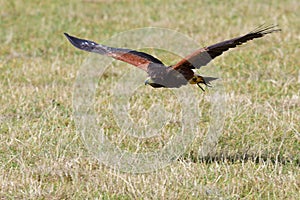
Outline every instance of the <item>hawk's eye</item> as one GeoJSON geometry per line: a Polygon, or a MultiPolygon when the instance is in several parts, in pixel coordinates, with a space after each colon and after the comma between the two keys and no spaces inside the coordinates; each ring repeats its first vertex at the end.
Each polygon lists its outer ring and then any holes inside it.
{"type": "Polygon", "coordinates": [[[192,80],[196,82],[197,81],[197,77],[193,77],[193,79],[192,80]]]}

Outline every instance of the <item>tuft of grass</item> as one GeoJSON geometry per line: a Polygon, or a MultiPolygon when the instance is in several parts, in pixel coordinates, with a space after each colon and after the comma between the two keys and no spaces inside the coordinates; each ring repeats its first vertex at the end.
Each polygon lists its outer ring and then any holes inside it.
{"type": "MultiPolygon", "coordinates": [[[[0,43],[0,172],[0,199],[80,199],[84,198],[123,199],[299,199],[300,181],[299,167],[300,143],[300,82],[299,41],[300,21],[299,12],[300,2],[295,0],[279,1],[260,1],[244,2],[232,0],[227,2],[211,1],[179,1],[175,4],[171,1],[74,1],[66,3],[61,1],[16,1],[0,1],[0,43]],[[201,69],[200,73],[212,66],[220,72],[226,94],[226,117],[223,131],[212,157],[200,158],[197,152],[202,146],[209,123],[210,115],[204,111],[197,126],[198,130],[196,139],[183,157],[166,168],[145,174],[134,174],[122,173],[98,162],[88,150],[76,128],[73,114],[72,97],[77,73],[88,53],[74,49],[63,36],[64,32],[101,42],[120,32],[141,27],[159,27],[172,29],[187,35],[205,46],[246,33],[264,22],[279,24],[283,31],[248,43],[217,58],[213,64],[201,69]]],[[[180,111],[171,107],[177,102],[169,98],[172,94],[162,90],[155,91],[149,87],[141,88],[129,101],[133,121],[143,124],[143,108],[150,108],[153,102],[164,105],[168,113],[174,113],[174,121],[164,128],[165,134],[159,137],[140,140],[122,135],[118,135],[119,127],[111,118],[110,90],[104,86],[110,85],[120,78],[131,66],[114,61],[112,69],[106,71],[97,86],[95,110],[99,117],[104,116],[108,118],[98,126],[107,130],[106,134],[115,144],[128,151],[141,152],[162,148],[174,134],[178,128],[175,115],[179,115],[180,111]]],[[[148,53],[153,53],[166,64],[172,64],[181,59],[171,53],[160,51],[145,49],[148,53]]],[[[205,99],[209,92],[200,95],[201,106],[209,108],[205,99]]]]}

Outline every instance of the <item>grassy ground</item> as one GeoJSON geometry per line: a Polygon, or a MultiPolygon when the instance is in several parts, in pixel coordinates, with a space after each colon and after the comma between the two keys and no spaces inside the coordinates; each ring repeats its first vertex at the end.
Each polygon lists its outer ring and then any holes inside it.
{"type": "MultiPolygon", "coordinates": [[[[295,0],[281,1],[255,1],[251,3],[231,0],[226,2],[212,1],[125,1],[87,1],[83,0],[66,3],[62,1],[0,1],[0,89],[0,188],[0,199],[73,199],[92,198],[115,199],[283,199],[299,199],[300,183],[299,163],[300,147],[300,64],[299,60],[300,26],[300,2],[295,0]],[[196,152],[201,146],[202,138],[197,138],[186,156],[168,167],[149,174],[132,174],[122,173],[102,165],[88,152],[76,128],[72,112],[72,96],[76,74],[88,53],[74,49],[63,36],[63,32],[67,32],[97,41],[104,41],[117,33],[131,29],[151,26],[167,28],[179,31],[204,45],[208,45],[249,31],[264,22],[269,23],[278,23],[283,31],[259,40],[253,41],[216,59],[214,64],[222,74],[227,100],[227,110],[224,128],[216,149],[216,154],[209,160],[199,160],[196,152]]],[[[106,71],[107,77],[118,77],[129,68],[125,65],[114,71],[106,71]]],[[[151,148],[159,147],[168,136],[159,140],[141,143],[151,148]]],[[[118,130],[117,125],[113,121],[107,120],[104,127],[108,130],[118,130]]],[[[155,52],[166,63],[174,63],[171,57],[155,52]]],[[[157,99],[167,96],[152,90],[157,99]]],[[[106,94],[100,90],[97,97],[100,101],[106,94]]],[[[147,92],[144,97],[151,98],[151,88],[147,88],[147,92]]],[[[122,145],[130,144],[135,143],[125,138],[122,145]]],[[[98,106],[105,112],[106,103],[98,106]]],[[[142,113],[132,113],[138,118],[142,113]]],[[[111,83],[114,79],[107,79],[107,84],[111,83]]],[[[103,87],[103,82],[99,82],[99,88],[103,87]]],[[[135,95],[132,101],[139,101],[135,95]]],[[[112,135],[108,135],[113,139],[119,137],[112,135]]]]}

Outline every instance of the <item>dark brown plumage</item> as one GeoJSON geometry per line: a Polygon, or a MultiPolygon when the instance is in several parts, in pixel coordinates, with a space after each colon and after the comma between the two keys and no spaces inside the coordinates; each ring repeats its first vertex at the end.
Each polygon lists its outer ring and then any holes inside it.
{"type": "Polygon", "coordinates": [[[115,59],[123,61],[133,65],[147,72],[149,76],[145,83],[150,85],[153,87],[160,87],[177,88],[188,83],[192,84],[196,84],[203,90],[199,84],[209,85],[210,81],[214,80],[217,78],[209,77],[203,77],[194,73],[193,69],[197,69],[208,64],[211,60],[220,55],[224,52],[230,49],[247,42],[247,41],[262,37],[267,34],[281,30],[275,24],[270,26],[260,26],[254,30],[242,36],[228,40],[197,50],[180,61],[176,64],[171,66],[166,66],[159,60],[151,55],[141,52],[129,49],[117,48],[110,47],[96,43],[92,41],[77,38],[65,33],[65,35],[74,46],[85,51],[97,53],[115,58],[115,59]]]}

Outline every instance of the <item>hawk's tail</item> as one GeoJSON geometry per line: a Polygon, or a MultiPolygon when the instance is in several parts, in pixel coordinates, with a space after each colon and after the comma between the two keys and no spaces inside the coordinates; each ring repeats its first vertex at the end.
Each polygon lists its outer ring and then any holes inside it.
{"type": "Polygon", "coordinates": [[[210,82],[219,79],[215,77],[202,77],[204,81],[204,84],[207,86],[211,87],[211,86],[210,82]]]}

